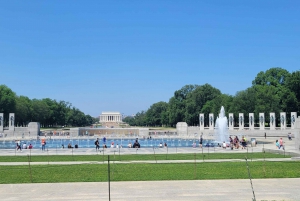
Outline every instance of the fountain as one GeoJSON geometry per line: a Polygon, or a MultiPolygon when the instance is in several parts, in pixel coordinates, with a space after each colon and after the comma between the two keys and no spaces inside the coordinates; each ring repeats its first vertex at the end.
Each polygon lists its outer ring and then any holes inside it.
{"type": "Polygon", "coordinates": [[[216,141],[220,143],[225,142],[223,141],[227,142],[229,138],[228,131],[228,121],[226,116],[225,115],[225,111],[223,106],[222,105],[219,115],[216,120],[216,128],[215,133],[216,137],[216,141]]]}

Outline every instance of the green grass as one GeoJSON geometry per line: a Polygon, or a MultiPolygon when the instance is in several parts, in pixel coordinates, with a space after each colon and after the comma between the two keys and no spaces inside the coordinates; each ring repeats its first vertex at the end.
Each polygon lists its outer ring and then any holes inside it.
{"type": "MultiPolygon", "coordinates": [[[[248,174],[246,164],[245,162],[199,163],[186,163],[182,164],[177,163],[167,164],[119,164],[111,162],[110,167],[110,175],[111,181],[133,181],[178,180],[196,180],[219,179],[248,179],[248,174]]],[[[108,180],[108,164],[83,164],[81,165],[37,165],[31,166],[31,172],[28,166],[0,166],[0,184],[17,183],[31,183],[30,171],[32,175],[32,183],[46,183],[69,182],[104,182],[108,180]]],[[[252,178],[300,178],[300,161],[290,161],[288,162],[249,162],[249,167],[251,172],[252,178]]]]}
{"type": "MultiPolygon", "coordinates": [[[[119,155],[116,151],[116,154],[110,157],[111,160],[122,161],[155,160],[193,160],[196,158],[197,160],[218,159],[245,159],[245,157],[250,159],[267,158],[290,158],[290,156],[271,153],[256,153],[258,152],[252,153],[229,153],[231,154],[225,153],[203,153],[205,154],[200,153],[194,154],[195,153],[183,154],[141,154],[123,155],[119,155]]],[[[101,152],[99,155],[48,155],[39,155],[31,156],[31,162],[43,162],[72,161],[100,161],[107,160],[107,155],[102,156],[101,152]]],[[[28,156],[0,156],[0,162],[28,162],[28,156]]]]}

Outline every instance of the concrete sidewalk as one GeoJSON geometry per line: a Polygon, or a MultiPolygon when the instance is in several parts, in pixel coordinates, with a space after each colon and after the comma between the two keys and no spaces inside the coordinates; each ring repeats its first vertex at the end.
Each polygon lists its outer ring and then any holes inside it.
{"type": "MultiPolygon", "coordinates": [[[[178,200],[185,201],[195,201],[204,200],[215,201],[219,200],[242,201],[252,201],[253,195],[250,180],[244,179],[239,180],[206,180],[172,181],[153,181],[121,182],[114,182],[110,183],[110,196],[112,201],[149,201],[153,200],[170,201],[178,200]]],[[[87,200],[92,201],[105,200],[109,200],[108,187],[108,182],[87,182],[83,183],[65,183],[21,184],[10,184],[0,185],[0,200],[5,201],[23,200],[36,201],[54,201],[71,200],[82,201],[87,200]]],[[[258,179],[252,180],[256,200],[282,200],[286,201],[295,200],[300,200],[300,178],[293,179],[258,179]]]]}
{"type": "MultiPolygon", "coordinates": [[[[112,161],[109,163],[113,164],[130,164],[137,163],[146,164],[144,163],[151,164],[155,164],[176,163],[209,163],[230,162],[245,162],[245,159],[208,159],[204,160],[198,159],[196,161],[194,160],[156,160],[158,161],[152,160],[148,160],[128,161],[112,161]]],[[[104,162],[96,161],[65,161],[63,162],[31,162],[30,161],[30,165],[67,165],[86,164],[106,164],[109,162],[105,161],[104,162]]],[[[256,159],[247,159],[250,161],[254,161],[252,162],[259,161],[270,161],[274,162],[279,161],[283,161],[300,160],[300,158],[296,157],[294,158],[272,158],[260,159],[262,158],[256,159]]],[[[9,166],[28,165],[29,163],[27,162],[0,162],[0,166],[9,166]]]]}

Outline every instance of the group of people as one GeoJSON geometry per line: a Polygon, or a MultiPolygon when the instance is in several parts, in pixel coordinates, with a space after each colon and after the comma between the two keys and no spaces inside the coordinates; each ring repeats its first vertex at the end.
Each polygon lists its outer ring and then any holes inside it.
{"type": "Polygon", "coordinates": [[[281,149],[281,147],[284,151],[285,150],[284,146],[284,142],[282,138],[281,137],[278,141],[277,139],[275,143],[276,147],[276,148],[281,149]]]}
{"type": "Polygon", "coordinates": [[[167,143],[164,143],[164,146],[162,142],[160,142],[159,147],[160,148],[167,147],[167,143]]]}
{"type": "MultiPolygon", "coordinates": [[[[235,135],[234,140],[230,135],[229,140],[230,143],[230,147],[233,151],[233,149],[239,149],[241,144],[242,149],[246,149],[247,145],[247,140],[245,136],[242,136],[242,139],[240,140],[237,135],[236,137],[235,135]]],[[[224,143],[226,142],[223,142],[223,149],[224,147],[224,143]]]]}
{"type": "Polygon", "coordinates": [[[19,141],[17,141],[16,144],[16,148],[17,152],[18,150],[22,151],[22,149],[32,149],[33,148],[32,144],[29,144],[28,147],[25,141],[23,144],[19,141]]]}

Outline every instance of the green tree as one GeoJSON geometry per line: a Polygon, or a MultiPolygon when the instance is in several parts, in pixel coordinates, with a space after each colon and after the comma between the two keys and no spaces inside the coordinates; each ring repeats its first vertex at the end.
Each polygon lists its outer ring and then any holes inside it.
{"type": "Polygon", "coordinates": [[[258,85],[271,85],[276,87],[280,86],[278,85],[284,86],[287,84],[287,80],[289,80],[290,74],[287,70],[284,69],[279,67],[274,67],[276,68],[271,68],[265,72],[261,71],[260,74],[259,72],[253,81],[252,84],[253,86],[258,85]]]}
{"type": "Polygon", "coordinates": [[[16,94],[9,88],[5,85],[0,85],[0,112],[3,113],[4,113],[4,125],[7,125],[8,123],[9,113],[14,113],[16,108],[16,94]]]}
{"type": "Polygon", "coordinates": [[[147,125],[151,126],[162,125],[163,120],[163,113],[167,111],[168,105],[166,102],[161,101],[161,102],[156,103],[152,105],[151,106],[147,111],[146,114],[146,119],[147,125]]]}
{"type": "MultiPolygon", "coordinates": [[[[271,112],[276,112],[274,113],[279,114],[280,110],[280,98],[276,92],[276,87],[272,86],[266,86],[268,85],[261,86],[257,85],[259,86],[255,86],[256,94],[256,102],[254,112],[257,114],[261,113],[265,113],[265,116],[266,122],[269,122],[270,118],[268,114],[271,112]]],[[[256,121],[258,122],[258,116],[255,117],[256,121]]]]}
{"type": "Polygon", "coordinates": [[[295,94],[297,101],[297,109],[295,108],[293,108],[293,111],[298,111],[296,112],[300,113],[300,71],[294,71],[296,72],[292,72],[290,77],[289,78],[287,82],[287,87],[295,94]]]}
{"type": "Polygon", "coordinates": [[[31,121],[32,107],[31,101],[28,97],[24,96],[18,96],[20,97],[16,97],[16,112],[17,114],[15,119],[18,126],[27,126],[30,121],[31,121]]]}
{"type": "Polygon", "coordinates": [[[199,125],[199,115],[203,107],[207,102],[212,100],[221,95],[221,94],[220,90],[215,88],[208,84],[205,84],[197,87],[187,95],[186,102],[184,121],[185,121],[190,125],[199,125]]]}

